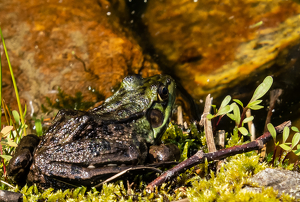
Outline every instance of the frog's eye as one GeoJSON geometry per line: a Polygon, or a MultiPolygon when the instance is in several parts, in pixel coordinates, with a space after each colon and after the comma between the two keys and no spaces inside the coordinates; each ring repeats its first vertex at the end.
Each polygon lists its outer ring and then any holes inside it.
{"type": "Polygon", "coordinates": [[[158,97],[160,101],[162,101],[167,100],[169,96],[168,97],[169,93],[168,88],[165,86],[160,86],[158,90],[158,97]]]}
{"type": "Polygon", "coordinates": [[[148,115],[148,119],[150,123],[153,128],[156,128],[162,125],[163,123],[163,115],[161,111],[156,109],[153,109],[152,111],[151,109],[148,115]]]}

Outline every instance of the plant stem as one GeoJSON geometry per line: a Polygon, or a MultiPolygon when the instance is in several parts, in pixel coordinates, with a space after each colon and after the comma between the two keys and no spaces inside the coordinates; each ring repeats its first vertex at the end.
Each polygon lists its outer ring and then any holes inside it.
{"type": "MultiPolygon", "coordinates": [[[[248,109],[247,105],[244,109],[243,107],[243,112],[242,113],[240,122],[238,126],[238,128],[241,127],[244,119],[247,111],[248,109]]],[[[238,130],[239,137],[240,139],[241,135],[240,130],[239,132],[238,130]]]]}
{"type": "Polygon", "coordinates": [[[289,151],[285,156],[282,162],[283,165],[284,161],[288,158],[287,157],[290,153],[289,151]]]}
{"type": "MultiPolygon", "coordinates": [[[[2,40],[4,50],[7,60],[10,71],[10,72],[12,79],[15,91],[17,101],[19,110],[19,113],[21,118],[21,122],[23,126],[25,125],[24,119],[23,117],[23,113],[21,105],[18,91],[15,79],[11,65],[7,51],[5,44],[4,38],[0,27],[0,33],[2,40]]],[[[25,126],[24,129],[24,135],[26,135],[26,131],[25,126]]]]}
{"type": "Polygon", "coordinates": [[[277,148],[276,144],[275,146],[274,151],[272,159],[272,166],[274,166],[275,159],[277,148]]]}

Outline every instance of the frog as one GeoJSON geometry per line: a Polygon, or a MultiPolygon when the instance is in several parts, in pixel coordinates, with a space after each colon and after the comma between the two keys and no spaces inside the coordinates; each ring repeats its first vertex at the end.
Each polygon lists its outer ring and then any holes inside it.
{"type": "Polygon", "coordinates": [[[20,142],[8,166],[8,174],[13,180],[19,184],[26,182],[29,184],[36,184],[40,188],[45,189],[50,187],[62,189],[79,186],[91,187],[100,183],[105,179],[117,173],[133,167],[144,165],[149,157],[149,150],[152,145],[156,145],[160,143],[160,139],[167,127],[170,119],[175,101],[176,93],[176,85],[174,79],[170,76],[161,74],[146,78],[141,77],[140,75],[132,75],[128,76],[123,79],[119,88],[112,96],[108,98],[99,106],[87,111],[71,110],[62,109],[57,114],[44,136],[40,138],[33,134],[25,136],[20,142]]]}

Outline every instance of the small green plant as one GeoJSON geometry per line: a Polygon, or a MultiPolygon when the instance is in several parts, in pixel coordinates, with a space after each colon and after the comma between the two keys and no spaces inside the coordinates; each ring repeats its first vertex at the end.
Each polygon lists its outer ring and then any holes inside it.
{"type": "Polygon", "coordinates": [[[167,129],[163,135],[161,139],[161,142],[165,144],[170,143],[174,144],[179,148],[181,152],[181,156],[180,161],[186,160],[188,157],[195,153],[195,151],[202,150],[207,151],[205,136],[204,132],[200,133],[199,133],[195,124],[191,123],[188,129],[189,133],[183,133],[183,132],[177,125],[170,123],[167,129]]]}
{"type": "Polygon", "coordinates": [[[288,138],[290,135],[290,128],[286,127],[284,128],[283,132],[283,136],[282,143],[276,142],[276,131],[274,127],[270,122],[267,126],[268,130],[272,136],[274,141],[274,151],[269,154],[267,158],[267,162],[271,162],[272,166],[276,165],[285,167],[289,164],[286,162],[287,158],[287,157],[292,151],[295,155],[300,156],[300,145],[298,145],[298,144],[300,140],[300,134],[299,130],[296,126],[291,127],[294,132],[295,132],[292,139],[292,142],[286,142],[288,138]],[[279,155],[276,159],[276,155],[278,150],[281,150],[279,151],[279,155]],[[297,149],[293,150],[294,149],[297,145],[297,149]]]}
{"type": "Polygon", "coordinates": [[[254,119],[254,117],[252,116],[245,118],[246,113],[248,109],[257,110],[261,109],[264,107],[260,105],[259,105],[262,101],[263,100],[258,100],[267,93],[271,86],[273,82],[273,80],[271,76],[267,76],[264,80],[256,89],[251,99],[248,104],[244,107],[243,103],[239,100],[237,99],[233,99],[234,103],[230,105],[228,105],[231,100],[231,96],[226,96],[222,102],[220,107],[217,111],[215,115],[208,114],[206,118],[211,119],[221,116],[220,118],[221,118],[225,115],[226,115],[234,121],[235,121],[235,128],[232,135],[236,135],[237,131],[245,136],[249,135],[249,134],[248,130],[244,127],[244,124],[254,119]],[[241,115],[240,109],[238,105],[242,106],[242,113],[241,115]]]}

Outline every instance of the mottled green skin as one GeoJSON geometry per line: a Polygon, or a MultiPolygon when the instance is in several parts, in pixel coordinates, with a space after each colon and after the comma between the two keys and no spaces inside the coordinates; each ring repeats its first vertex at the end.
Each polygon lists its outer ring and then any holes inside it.
{"type": "Polygon", "coordinates": [[[113,174],[121,171],[133,165],[139,165],[144,164],[148,155],[149,145],[155,144],[155,142],[165,130],[169,121],[172,109],[175,99],[175,82],[170,76],[162,75],[158,75],[144,79],[139,76],[135,75],[124,78],[119,89],[100,106],[87,112],[70,110],[60,110],[55,119],[52,125],[39,142],[34,153],[28,147],[29,138],[35,138],[31,136],[23,138],[25,143],[21,142],[8,167],[9,174],[14,177],[16,181],[20,181],[27,176],[27,182],[39,184],[38,185],[43,188],[51,187],[60,188],[68,187],[67,184],[92,186],[113,174]],[[20,169],[20,165],[26,165],[26,169],[20,169]],[[112,164],[116,165],[114,167],[108,166],[112,164]]]}
{"type": "Polygon", "coordinates": [[[140,113],[147,113],[147,110],[156,109],[160,111],[164,114],[164,118],[163,123],[160,127],[154,128],[151,127],[145,115],[136,122],[133,127],[140,130],[139,134],[147,134],[144,138],[148,141],[146,142],[153,144],[156,138],[158,138],[161,133],[165,131],[165,128],[171,115],[172,108],[176,97],[175,92],[175,83],[173,79],[169,76],[165,75],[158,75],[151,77],[143,79],[142,77],[134,75],[135,76],[129,76],[123,79],[120,87],[113,96],[109,98],[100,106],[91,111],[95,113],[100,116],[102,120],[108,120],[110,121],[115,120],[115,121],[127,119],[131,117],[140,113]],[[158,97],[158,88],[162,85],[167,86],[169,93],[167,101],[161,102],[158,97]],[[168,86],[167,84],[167,80],[172,81],[168,86]]]}

